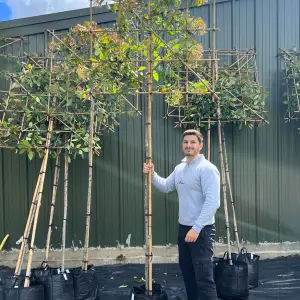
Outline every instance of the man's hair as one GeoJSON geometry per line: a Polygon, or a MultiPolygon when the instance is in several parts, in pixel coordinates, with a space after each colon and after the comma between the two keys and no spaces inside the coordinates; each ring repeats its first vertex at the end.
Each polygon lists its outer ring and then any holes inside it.
{"type": "Polygon", "coordinates": [[[184,138],[184,137],[188,135],[192,135],[196,136],[199,142],[199,143],[203,143],[203,138],[202,134],[198,131],[193,129],[188,130],[184,131],[183,135],[182,136],[183,140],[184,138]]]}

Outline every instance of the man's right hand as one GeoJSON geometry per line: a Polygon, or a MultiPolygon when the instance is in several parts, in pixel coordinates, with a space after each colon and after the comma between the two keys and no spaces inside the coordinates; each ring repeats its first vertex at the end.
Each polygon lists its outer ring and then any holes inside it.
{"type": "Polygon", "coordinates": [[[148,164],[144,163],[143,168],[143,172],[144,174],[148,174],[150,171],[151,169],[151,172],[154,172],[154,165],[152,164],[148,164]]]}

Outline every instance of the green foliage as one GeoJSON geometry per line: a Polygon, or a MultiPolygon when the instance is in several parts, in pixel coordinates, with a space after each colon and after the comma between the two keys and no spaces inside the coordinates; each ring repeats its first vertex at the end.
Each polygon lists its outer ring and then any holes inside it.
{"type": "Polygon", "coordinates": [[[284,94],[285,98],[283,103],[288,106],[288,111],[290,116],[294,118],[299,118],[300,102],[299,104],[300,98],[300,61],[299,52],[295,48],[290,52],[282,51],[281,55],[282,54],[285,62],[285,66],[283,70],[284,74],[284,84],[286,91],[284,94]]]}
{"type": "MultiPolygon", "coordinates": [[[[118,118],[125,113],[125,104],[136,91],[146,91],[148,48],[149,33],[152,41],[151,49],[153,89],[157,91],[172,91],[181,88],[184,84],[183,61],[201,58],[203,54],[203,48],[194,38],[206,33],[206,26],[202,19],[193,17],[179,9],[182,4],[182,0],[155,0],[151,2],[151,16],[148,15],[148,9],[143,0],[126,0],[119,4],[110,5],[111,10],[117,14],[117,21],[113,29],[102,29],[93,22],[86,22],[73,27],[64,38],[57,39],[49,45],[49,56],[54,55],[54,63],[51,68],[49,59],[47,67],[33,59],[22,65],[12,74],[5,74],[12,82],[9,97],[0,104],[0,109],[6,111],[1,120],[1,141],[3,145],[17,145],[20,153],[26,152],[31,160],[36,152],[42,157],[48,126],[48,115],[54,118],[54,126],[50,146],[55,147],[64,147],[66,138],[71,157],[75,158],[79,153],[82,157],[88,148],[90,98],[93,97],[95,104],[95,131],[94,146],[96,150],[100,150],[100,135],[106,130],[112,131],[119,125],[118,118]],[[90,55],[90,41],[92,35],[92,52],[90,55]],[[167,46],[163,43],[168,34],[167,46]],[[189,31],[179,31],[185,27],[189,31]],[[135,63],[131,60],[140,61],[135,63]]],[[[191,1],[191,5],[201,5],[202,1],[191,1]]],[[[56,156],[56,151],[51,151],[52,156],[56,156]]],[[[96,4],[103,5],[100,0],[96,4]]]]}
{"type": "MultiPolygon", "coordinates": [[[[241,128],[242,126],[253,128],[253,120],[259,120],[259,116],[264,117],[266,112],[265,109],[265,103],[267,94],[255,80],[253,74],[249,74],[246,72],[239,72],[227,70],[219,74],[216,84],[216,91],[220,99],[221,111],[221,121],[238,122],[241,128]]],[[[216,102],[211,102],[211,95],[191,95],[184,113],[185,117],[185,121],[194,124],[195,128],[199,125],[203,127],[207,125],[201,122],[210,119],[213,121],[217,121],[217,111],[216,102]]]]}
{"type": "MultiPolygon", "coordinates": [[[[166,93],[165,102],[174,107],[188,104],[185,110],[186,118],[197,125],[204,118],[215,117],[215,103],[211,103],[209,93],[210,79],[204,75],[206,67],[201,60],[204,54],[204,49],[198,40],[200,36],[206,33],[206,24],[202,19],[191,15],[189,11],[181,10],[185,3],[181,0],[152,0],[150,16],[143,0],[123,0],[119,6],[119,0],[108,8],[117,14],[116,24],[111,28],[101,28],[94,22],[86,22],[75,26],[64,36],[49,44],[48,54],[53,60],[48,60],[46,65],[42,59],[32,59],[22,64],[12,73],[7,72],[5,76],[12,82],[9,95],[0,104],[1,115],[0,120],[0,138],[2,145],[16,145],[20,153],[26,153],[31,160],[37,154],[42,157],[50,116],[54,121],[54,128],[51,137],[50,147],[67,147],[70,152],[70,157],[74,158],[78,155],[83,157],[89,145],[90,111],[91,98],[95,104],[95,126],[94,147],[97,152],[101,150],[100,136],[106,131],[114,131],[119,124],[119,117],[126,112],[125,106],[129,101],[130,97],[138,91],[146,94],[148,75],[152,78],[152,92],[166,93]],[[189,77],[188,103],[186,103],[186,74],[187,64],[193,71],[189,77]],[[151,59],[151,73],[148,74],[147,62],[151,59]],[[93,45],[91,50],[90,43],[91,39],[93,45]],[[151,39],[151,45],[147,42],[151,39]]],[[[242,120],[246,122],[254,117],[253,112],[263,112],[265,95],[252,78],[229,73],[219,74],[216,90],[221,92],[222,115],[224,119],[242,120]],[[246,105],[242,105],[232,95],[236,96],[246,105]]],[[[206,0],[189,1],[190,6],[199,6],[205,4],[206,0]]],[[[97,5],[102,5],[103,0],[96,0],[97,5]]],[[[51,156],[56,157],[56,151],[51,151],[51,156]]]]}
{"type": "MultiPolygon", "coordinates": [[[[42,147],[45,143],[48,121],[47,115],[54,117],[54,129],[51,140],[51,147],[64,147],[66,136],[71,156],[82,155],[88,151],[90,118],[90,98],[93,97],[95,104],[95,112],[96,134],[94,140],[95,150],[100,151],[100,134],[104,131],[113,131],[118,124],[118,117],[124,113],[124,97],[128,92],[128,88],[135,86],[141,76],[133,63],[121,61],[129,58],[130,46],[114,33],[105,33],[94,23],[87,22],[82,25],[76,25],[61,41],[49,44],[49,51],[54,54],[54,59],[63,58],[50,68],[49,63],[47,68],[41,67],[33,58],[31,63],[25,63],[19,66],[19,70],[12,74],[6,73],[7,78],[12,80],[10,94],[5,101],[0,103],[1,110],[7,110],[4,116],[6,121],[1,123],[2,131],[2,145],[17,145],[20,153],[28,152],[28,158],[33,158],[33,154],[37,153],[42,157],[44,151],[42,147]],[[93,56],[91,59],[88,46],[91,29],[100,31],[93,34],[93,56]],[[33,147],[40,147],[38,150],[33,147]]],[[[55,157],[56,151],[51,151],[55,157]]]]}
{"type": "MultiPolygon", "coordinates": [[[[119,1],[109,7],[114,12],[118,13],[117,17],[117,21],[114,28],[130,46],[131,53],[128,57],[146,62],[148,58],[148,42],[149,34],[151,34],[151,48],[152,70],[153,88],[157,91],[171,92],[180,86],[184,86],[185,76],[185,69],[184,62],[188,62],[197,72],[201,64],[194,61],[201,59],[204,51],[202,45],[195,39],[206,33],[206,25],[202,18],[198,17],[194,17],[188,12],[183,11],[180,9],[185,2],[181,0],[155,0],[151,1],[151,12],[149,17],[148,12],[148,8],[143,0],[124,0],[119,6],[119,1]]],[[[147,70],[146,65],[140,66],[140,62],[138,69],[146,80],[147,70]]],[[[199,1],[190,1],[194,5],[200,5],[199,1]]],[[[99,0],[97,5],[102,5],[103,1],[99,0]]],[[[203,0],[203,4],[207,2],[203,0]]]]}

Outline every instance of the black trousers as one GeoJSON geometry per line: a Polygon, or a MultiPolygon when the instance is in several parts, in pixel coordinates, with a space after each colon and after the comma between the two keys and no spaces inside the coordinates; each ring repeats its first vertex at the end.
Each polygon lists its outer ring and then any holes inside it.
{"type": "Polygon", "coordinates": [[[191,228],[191,226],[186,226],[179,224],[178,238],[179,258],[179,263],[186,289],[188,300],[217,300],[216,286],[213,277],[213,264],[212,260],[213,256],[213,244],[215,236],[215,225],[207,225],[202,229],[196,242],[185,242],[185,236],[191,228]]]}

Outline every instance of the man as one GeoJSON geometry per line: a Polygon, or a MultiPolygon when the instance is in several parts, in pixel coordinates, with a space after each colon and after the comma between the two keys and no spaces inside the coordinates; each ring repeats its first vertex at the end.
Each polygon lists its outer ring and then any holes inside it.
{"type": "Polygon", "coordinates": [[[155,188],[164,193],[168,193],[176,189],[179,197],[179,222],[178,239],[179,263],[187,292],[188,300],[217,300],[216,288],[213,277],[213,266],[212,262],[213,250],[213,245],[215,234],[215,214],[220,205],[220,175],[218,169],[203,156],[200,152],[203,147],[203,138],[200,132],[193,130],[187,130],[183,133],[182,140],[182,149],[186,157],[182,161],[166,179],[159,176],[154,170],[153,164],[144,164],[143,171],[146,175],[152,170],[152,181],[155,188]]]}

